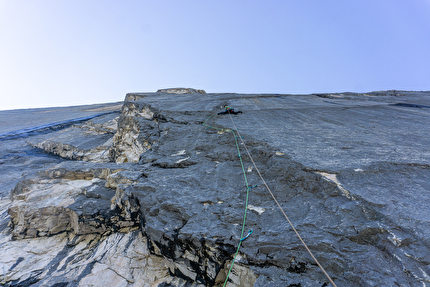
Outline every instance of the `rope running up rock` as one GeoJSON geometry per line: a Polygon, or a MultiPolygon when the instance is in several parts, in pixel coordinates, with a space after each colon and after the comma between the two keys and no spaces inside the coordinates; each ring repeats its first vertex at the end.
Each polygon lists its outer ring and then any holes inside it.
{"type": "Polygon", "coordinates": [[[303,240],[301,236],[299,234],[278,202],[261,174],[252,157],[245,143],[238,130],[231,114],[229,114],[233,125],[236,132],[241,140],[242,143],[249,157],[253,164],[253,165],[265,186],[279,208],[290,225],[296,234],[303,245],[311,256],[330,282],[334,287],[338,287],[337,286],[332,279],[325,270],[312,253],[311,251],[303,240]]]}
{"type": "Polygon", "coordinates": [[[252,187],[249,186],[247,180],[245,170],[240,152],[239,145],[237,140],[239,137],[252,163],[263,183],[286,219],[301,242],[316,263],[333,286],[338,287],[319,262],[312,253],[284,211],[277,200],[264,179],[254,161],[242,137],[239,132],[231,114],[229,114],[231,120],[235,130],[228,129],[224,129],[210,126],[205,123],[215,115],[210,116],[206,120],[202,125],[210,128],[215,129],[226,132],[230,132],[233,134],[235,141],[244,176],[245,181],[247,190],[245,207],[245,211],[242,228],[241,234],[241,238],[239,242],[238,246],[225,281],[223,287],[225,287],[228,281],[230,274],[239,251],[241,246],[242,241],[248,237],[252,233],[251,229],[246,237],[244,237],[244,233],[246,220],[246,216],[248,204],[249,191],[252,187]]]}
{"type": "Polygon", "coordinates": [[[246,236],[244,236],[245,230],[246,219],[247,213],[249,193],[249,190],[255,186],[249,186],[246,175],[246,172],[243,163],[242,157],[240,151],[239,145],[237,139],[238,137],[233,130],[229,129],[224,129],[210,126],[206,124],[207,121],[215,115],[211,115],[202,125],[212,129],[214,129],[226,132],[231,132],[234,138],[236,146],[237,152],[238,157],[240,161],[243,174],[246,186],[246,193],[245,208],[242,226],[241,235],[237,249],[229,269],[227,276],[223,285],[223,287],[225,287],[227,283],[234,264],[235,262],[241,246],[242,242],[252,234],[253,230],[250,230],[246,236]]]}

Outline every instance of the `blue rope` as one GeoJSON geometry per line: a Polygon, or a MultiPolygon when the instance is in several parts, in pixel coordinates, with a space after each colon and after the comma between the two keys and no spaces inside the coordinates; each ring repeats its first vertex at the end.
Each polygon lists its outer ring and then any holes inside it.
{"type": "Polygon", "coordinates": [[[240,239],[240,241],[244,241],[246,239],[253,233],[253,229],[251,229],[246,236],[240,239]]]}

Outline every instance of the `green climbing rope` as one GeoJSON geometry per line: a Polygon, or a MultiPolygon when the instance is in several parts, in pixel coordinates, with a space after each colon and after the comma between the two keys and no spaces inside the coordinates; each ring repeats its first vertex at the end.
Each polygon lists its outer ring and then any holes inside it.
{"type": "MultiPolygon", "coordinates": [[[[236,253],[234,257],[231,265],[226,279],[224,283],[223,287],[225,287],[228,281],[229,276],[241,246],[241,242],[247,238],[254,231],[250,230],[247,236],[243,238],[244,229],[246,218],[246,213],[248,205],[248,201],[249,191],[250,187],[248,185],[245,172],[243,165],[242,159],[240,155],[239,144],[238,146],[237,138],[241,138],[238,130],[230,114],[231,119],[234,129],[229,129],[229,130],[211,127],[205,124],[207,121],[215,115],[212,115],[205,121],[203,125],[211,128],[218,129],[225,131],[232,132],[235,138],[236,145],[238,150],[238,155],[240,159],[247,187],[247,194],[246,199],[244,219],[242,229],[242,233],[236,253]]],[[[241,139],[243,145],[250,159],[262,181],[275,202],[299,239],[310,255],[333,286],[336,287],[336,285],[333,280],[318,261],[297,231],[283,210],[281,206],[275,197],[258,169],[243,140],[241,139]]]]}
{"type": "Polygon", "coordinates": [[[208,128],[219,130],[226,132],[232,132],[232,130],[230,129],[226,129],[214,127],[207,125],[206,122],[214,116],[217,114],[215,114],[210,116],[206,119],[206,120],[202,125],[208,128]]]}
{"type": "Polygon", "coordinates": [[[249,191],[251,188],[248,183],[244,166],[240,150],[238,140],[237,142],[238,135],[236,135],[235,131],[231,129],[226,129],[214,127],[207,125],[208,120],[212,118],[216,114],[209,116],[206,120],[202,125],[212,129],[221,130],[225,132],[231,132],[234,138],[238,156],[240,161],[246,186],[246,193],[245,208],[242,227],[240,239],[236,252],[234,256],[230,267],[225,281],[223,285],[223,287],[225,287],[227,283],[232,269],[235,262],[241,246],[243,240],[248,237],[252,232],[251,230],[247,236],[247,237],[244,237],[245,228],[248,204],[249,195],[249,191]]]}

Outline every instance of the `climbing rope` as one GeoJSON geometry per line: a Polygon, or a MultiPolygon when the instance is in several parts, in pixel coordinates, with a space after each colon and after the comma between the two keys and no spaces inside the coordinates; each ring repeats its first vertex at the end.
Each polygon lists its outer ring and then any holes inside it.
{"type": "Polygon", "coordinates": [[[223,287],[225,287],[228,281],[229,276],[233,267],[235,261],[240,249],[242,242],[251,235],[252,231],[250,230],[247,236],[245,238],[244,235],[245,227],[248,204],[249,192],[250,188],[247,179],[245,170],[240,152],[239,145],[237,139],[238,138],[235,134],[233,130],[232,132],[234,137],[237,150],[242,169],[245,182],[246,186],[246,195],[245,208],[243,221],[241,234],[238,246],[234,257],[230,267],[225,281],[223,287]]]}
{"type": "Polygon", "coordinates": [[[234,138],[237,151],[237,155],[240,161],[246,187],[246,193],[245,208],[242,226],[241,234],[238,246],[237,248],[231,264],[226,278],[223,287],[225,287],[227,283],[234,264],[235,262],[241,246],[242,242],[248,238],[253,232],[253,230],[250,230],[246,236],[244,236],[245,231],[247,211],[248,205],[249,194],[249,190],[256,186],[249,186],[243,161],[240,151],[239,144],[237,140],[240,137],[235,134],[234,130],[228,129],[224,129],[210,126],[206,124],[207,121],[215,115],[213,115],[209,117],[208,118],[202,125],[212,129],[220,130],[226,132],[231,132],[234,138]]]}
{"type": "Polygon", "coordinates": [[[304,241],[288,217],[282,208],[271,190],[267,184],[255,163],[242,137],[239,132],[231,114],[229,113],[230,118],[232,122],[234,129],[226,129],[214,127],[210,126],[206,124],[210,118],[216,115],[210,115],[202,125],[210,128],[232,133],[234,137],[237,150],[243,172],[247,190],[244,217],[242,226],[241,237],[236,252],[234,256],[230,267],[225,281],[223,287],[225,287],[227,283],[232,269],[235,262],[241,246],[242,242],[252,234],[253,230],[250,230],[244,238],[244,233],[246,220],[246,216],[248,204],[249,192],[250,189],[257,186],[249,186],[247,180],[242,158],[240,152],[239,145],[237,139],[239,138],[247,153],[252,163],[263,183],[275,202],[286,219],[301,242],[310,255],[322,271],[329,281],[334,287],[338,287],[337,286],[313,254],[304,241]]]}
{"type": "Polygon", "coordinates": [[[252,157],[245,143],[238,130],[231,114],[229,114],[231,120],[235,130],[241,140],[242,143],[253,165],[262,181],[279,208],[297,236],[300,240],[303,245],[311,256],[330,282],[334,287],[338,287],[337,286],[332,279],[325,270],[312,253],[294,226],[289,219],[272,192],[261,174],[252,157]]]}

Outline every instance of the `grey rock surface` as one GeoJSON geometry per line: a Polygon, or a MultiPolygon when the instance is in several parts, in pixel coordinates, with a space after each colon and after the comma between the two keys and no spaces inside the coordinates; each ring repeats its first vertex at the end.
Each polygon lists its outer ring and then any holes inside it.
{"type": "MultiPolygon", "coordinates": [[[[389,91],[385,92],[300,95],[207,94],[196,89],[162,89],[155,93],[128,93],[119,113],[112,113],[114,105],[83,109],[77,118],[88,116],[84,111],[98,109],[100,116],[60,128],[5,138],[0,142],[1,200],[0,228],[0,285],[13,286],[223,286],[240,239],[246,209],[245,229],[254,231],[242,244],[226,286],[329,286],[329,282],[303,246],[263,185],[245,149],[245,145],[280,204],[312,252],[338,286],[430,286],[429,196],[430,147],[430,92],[389,91]],[[244,112],[238,116],[216,115],[226,104],[244,112]],[[248,202],[245,176],[250,187],[248,202]]],[[[1,128],[9,134],[28,127],[17,122],[17,128],[1,128]]],[[[56,121],[38,122],[39,127],[60,121],[56,121]]]]}

